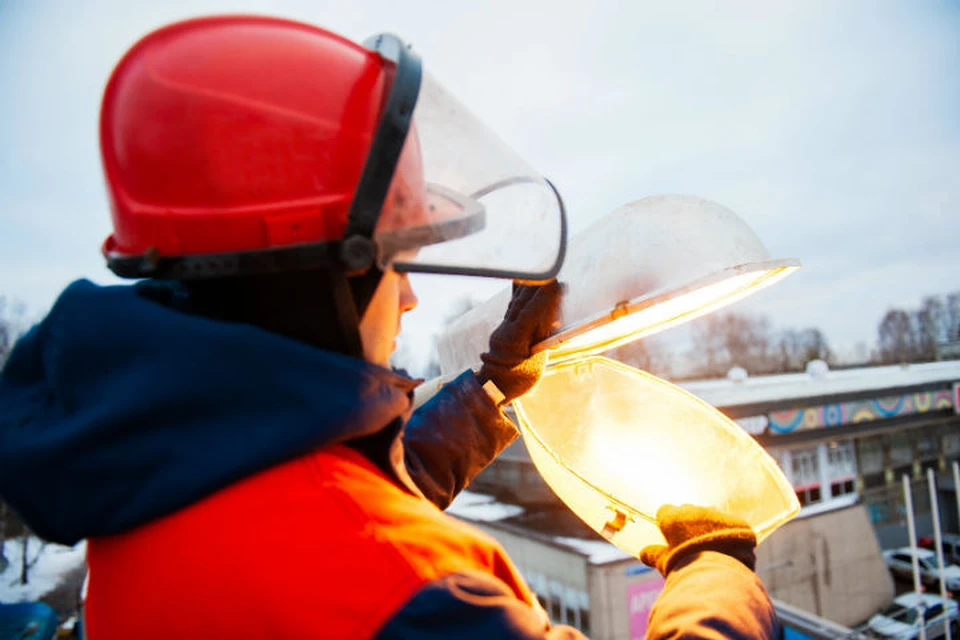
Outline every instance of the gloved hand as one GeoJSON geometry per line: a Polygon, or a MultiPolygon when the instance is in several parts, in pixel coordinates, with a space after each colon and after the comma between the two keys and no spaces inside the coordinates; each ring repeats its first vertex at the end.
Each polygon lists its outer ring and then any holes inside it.
{"type": "Polygon", "coordinates": [[[563,286],[554,280],[544,285],[534,286],[514,283],[512,299],[502,322],[490,336],[489,351],[480,356],[483,364],[478,374],[481,384],[491,380],[505,396],[503,403],[508,403],[529,391],[536,383],[542,374],[545,362],[545,352],[531,356],[532,347],[548,337],[559,319],[560,302],[563,286]]]}
{"type": "Polygon", "coordinates": [[[714,551],[728,555],[740,561],[751,570],[755,570],[755,549],[757,542],[755,534],[746,522],[738,517],[725,514],[711,508],[686,504],[681,506],[663,505],[657,512],[657,523],[669,546],[657,545],[646,546],[641,552],[640,558],[643,563],[658,570],[665,577],[685,558],[702,551],[714,551]]]}

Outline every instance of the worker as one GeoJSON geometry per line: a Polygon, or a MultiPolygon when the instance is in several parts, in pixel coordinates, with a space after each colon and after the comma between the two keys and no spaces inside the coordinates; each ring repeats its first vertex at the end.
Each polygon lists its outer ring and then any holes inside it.
{"type": "MultiPolygon", "coordinates": [[[[226,16],[190,20],[161,28],[136,43],[115,68],[104,93],[100,124],[101,151],[114,230],[102,248],[110,269],[137,284],[103,287],[79,280],[64,290],[47,317],[18,342],[0,378],[0,491],[39,536],[68,545],[88,538],[89,583],[84,625],[89,638],[579,638],[577,630],[551,623],[510,559],[494,539],[441,513],[462,488],[518,434],[501,408],[535,386],[545,363],[531,349],[554,329],[562,287],[553,279],[562,261],[565,227],[560,196],[422,71],[418,57],[395,36],[381,35],[360,46],[318,27],[266,17],[226,16]],[[407,276],[414,271],[515,279],[512,302],[476,372],[466,371],[411,415],[415,382],[388,367],[403,315],[418,303],[407,276]]],[[[729,556],[703,543],[692,566],[722,563],[729,572],[729,556]]],[[[663,560],[669,581],[688,570],[684,562],[663,560]]]]}

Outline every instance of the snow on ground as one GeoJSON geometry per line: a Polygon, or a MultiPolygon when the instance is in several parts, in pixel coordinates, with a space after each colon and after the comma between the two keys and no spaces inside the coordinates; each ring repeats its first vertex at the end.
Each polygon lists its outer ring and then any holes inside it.
{"type": "Polygon", "coordinates": [[[4,554],[10,564],[0,574],[0,602],[5,603],[36,601],[56,588],[64,575],[83,566],[86,553],[86,542],[81,542],[72,547],[43,542],[35,537],[29,537],[28,542],[27,562],[37,561],[28,569],[28,583],[24,585],[20,584],[23,546],[21,538],[7,539],[4,545],[4,554]]]}
{"type": "Polygon", "coordinates": [[[447,509],[446,512],[451,515],[478,522],[493,522],[516,516],[524,512],[521,506],[498,503],[493,496],[475,493],[464,490],[458,495],[447,509]]]}

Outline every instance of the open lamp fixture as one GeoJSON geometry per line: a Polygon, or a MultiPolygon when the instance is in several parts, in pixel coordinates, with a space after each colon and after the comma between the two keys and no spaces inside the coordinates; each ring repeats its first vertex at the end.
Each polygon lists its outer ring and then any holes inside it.
{"type": "MultiPolygon", "coordinates": [[[[799,504],[791,486],[773,460],[755,440],[719,411],[665,380],[600,355],[606,351],[714,311],[782,279],[800,267],[796,260],[774,260],[750,228],[733,212],[711,201],[685,196],[655,196],[624,205],[572,238],[558,279],[566,285],[559,329],[533,350],[547,352],[548,367],[538,386],[513,404],[522,435],[536,468],[559,497],[593,529],[627,552],[637,556],[645,545],[664,543],[654,517],[660,505],[689,503],[713,507],[746,519],[761,540],[798,513],[799,504]]],[[[441,375],[447,375],[474,366],[510,300],[507,290],[462,316],[440,339],[441,375]]]]}

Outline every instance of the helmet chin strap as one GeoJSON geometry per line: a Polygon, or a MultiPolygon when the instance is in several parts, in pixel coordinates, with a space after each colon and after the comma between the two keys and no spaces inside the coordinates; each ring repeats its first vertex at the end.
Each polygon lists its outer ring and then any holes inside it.
{"type": "MultiPolygon", "coordinates": [[[[368,279],[371,271],[376,271],[376,282],[372,285],[375,290],[380,278],[381,273],[377,268],[372,268],[362,276],[348,277],[344,268],[330,268],[327,272],[335,306],[337,321],[343,341],[344,354],[361,359],[365,359],[360,331],[360,322],[372,296],[372,290],[369,296],[358,298],[356,291],[358,284],[354,281],[361,278],[368,279]]],[[[364,291],[369,285],[365,282],[364,291]]]]}

